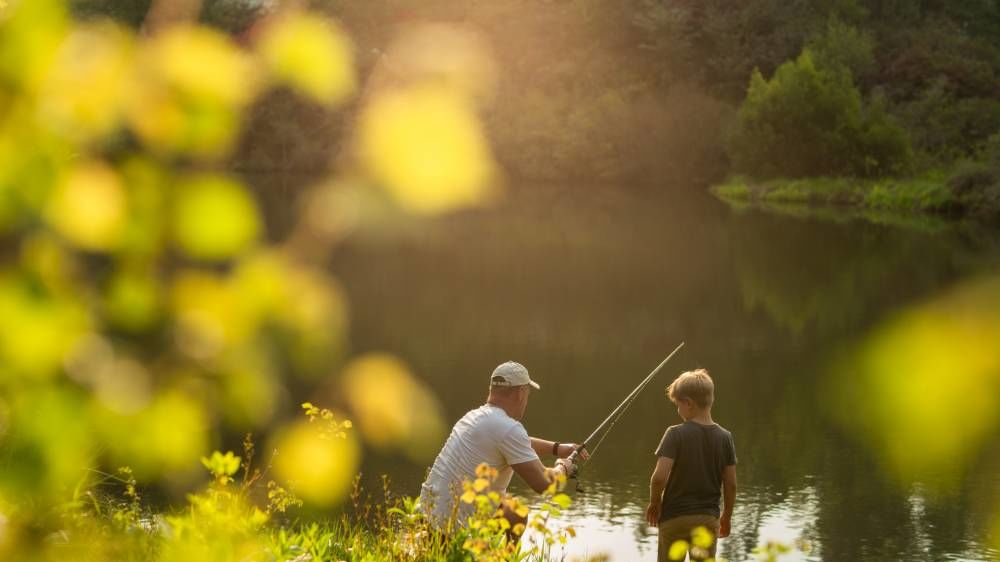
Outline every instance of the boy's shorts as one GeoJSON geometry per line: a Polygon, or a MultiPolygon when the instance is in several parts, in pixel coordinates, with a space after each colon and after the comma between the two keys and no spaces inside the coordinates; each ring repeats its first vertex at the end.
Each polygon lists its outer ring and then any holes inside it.
{"type": "Polygon", "coordinates": [[[658,562],[667,562],[671,561],[669,554],[671,545],[680,540],[687,541],[690,545],[692,531],[699,527],[705,527],[713,536],[712,546],[708,550],[694,549],[690,552],[692,560],[702,560],[715,557],[717,540],[713,538],[719,536],[720,522],[719,518],[709,515],[696,514],[677,516],[659,523],[658,562]]]}

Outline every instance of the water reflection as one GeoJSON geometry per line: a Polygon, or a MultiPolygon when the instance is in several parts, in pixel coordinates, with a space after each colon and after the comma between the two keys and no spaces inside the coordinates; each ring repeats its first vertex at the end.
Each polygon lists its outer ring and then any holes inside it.
{"type": "MultiPolygon", "coordinates": [[[[681,339],[688,344],[660,380],[638,399],[584,471],[585,492],[567,514],[581,533],[573,553],[611,550],[617,560],[655,560],[655,534],[641,522],[654,450],[664,428],[678,420],[661,392],[671,375],[694,366],[708,366],[717,383],[715,418],[735,434],[740,489],[732,536],[721,544],[727,559],[746,560],[760,540],[800,538],[811,544],[808,560],[993,559],[999,555],[983,543],[1000,498],[1000,451],[987,450],[940,497],[901,488],[884,474],[871,452],[836,423],[824,395],[830,360],[888,315],[935,295],[963,278],[997,269],[1000,259],[998,236],[964,224],[929,232],[854,220],[831,222],[752,212],[737,214],[692,189],[640,194],[621,189],[569,187],[519,191],[497,208],[453,215],[415,233],[376,237],[356,235],[330,261],[359,315],[353,318],[351,339],[355,352],[388,351],[404,359],[441,399],[447,424],[484,401],[488,375],[495,365],[510,358],[525,363],[544,388],[533,395],[524,422],[531,434],[561,441],[581,440],[681,339]]],[[[427,466],[376,453],[366,459],[368,474],[389,473],[401,491],[414,494],[427,466]]]]}

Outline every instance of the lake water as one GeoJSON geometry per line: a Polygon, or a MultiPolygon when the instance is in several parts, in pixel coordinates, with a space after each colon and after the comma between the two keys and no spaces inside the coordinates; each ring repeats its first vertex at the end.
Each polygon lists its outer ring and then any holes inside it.
{"type": "MultiPolygon", "coordinates": [[[[922,482],[900,486],[881,472],[876,454],[832,420],[822,386],[832,357],[898,310],[931,298],[963,279],[999,270],[1000,237],[981,227],[924,221],[914,228],[859,219],[832,220],[749,210],[738,213],[690,185],[638,190],[585,186],[521,188],[493,207],[453,215],[411,231],[388,236],[356,236],[337,251],[331,266],[347,291],[352,309],[351,344],[353,352],[388,351],[404,359],[439,396],[449,425],[484,400],[490,371],[508,358],[524,363],[543,387],[532,396],[523,422],[531,435],[565,442],[583,439],[681,340],[686,346],[632,406],[581,472],[583,488],[562,519],[575,525],[579,535],[568,548],[571,555],[606,553],[621,561],[655,560],[656,535],[642,520],[654,450],[666,426],[680,421],[662,390],[682,370],[706,366],[717,382],[715,420],[733,432],[737,448],[739,491],[731,538],[721,541],[720,557],[743,561],[762,540],[807,541],[809,560],[998,560],[1000,553],[986,546],[986,530],[1000,511],[1000,449],[991,447],[944,494],[922,482]]],[[[427,466],[390,455],[368,454],[366,473],[388,473],[400,493],[416,494],[427,466]]],[[[532,496],[515,476],[514,492],[532,496]]]]}

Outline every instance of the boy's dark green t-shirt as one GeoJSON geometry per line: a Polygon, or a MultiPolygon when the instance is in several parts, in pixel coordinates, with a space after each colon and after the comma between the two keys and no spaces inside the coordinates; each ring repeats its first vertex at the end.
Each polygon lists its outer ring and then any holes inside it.
{"type": "Polygon", "coordinates": [[[681,424],[672,426],[667,429],[656,451],[657,456],[670,458],[674,461],[663,497],[660,522],[682,515],[703,514],[719,517],[723,468],[737,463],[734,442],[730,432],[717,424],[705,425],[692,421],[687,421],[681,424]]]}

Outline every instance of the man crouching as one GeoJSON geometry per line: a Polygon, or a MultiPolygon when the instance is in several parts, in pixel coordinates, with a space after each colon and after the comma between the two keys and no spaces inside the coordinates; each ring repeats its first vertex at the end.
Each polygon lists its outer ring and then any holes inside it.
{"type": "MultiPolygon", "coordinates": [[[[489,393],[486,404],[468,412],[456,423],[442,449],[435,460],[421,489],[421,507],[435,529],[446,531],[456,525],[464,526],[475,509],[474,505],[459,501],[463,482],[476,480],[476,467],[483,463],[496,470],[497,475],[492,484],[492,490],[504,494],[515,471],[536,493],[545,492],[558,474],[570,477],[576,471],[573,463],[566,459],[577,446],[570,443],[564,444],[531,437],[519,420],[523,417],[531,390],[541,387],[530,378],[526,368],[517,362],[507,362],[498,366],[491,375],[489,393]],[[559,456],[552,469],[547,469],[538,458],[544,453],[559,456]]],[[[504,500],[504,516],[513,528],[526,522],[526,517],[518,515],[504,500]]],[[[583,449],[579,457],[586,461],[588,453],[583,449]]]]}

